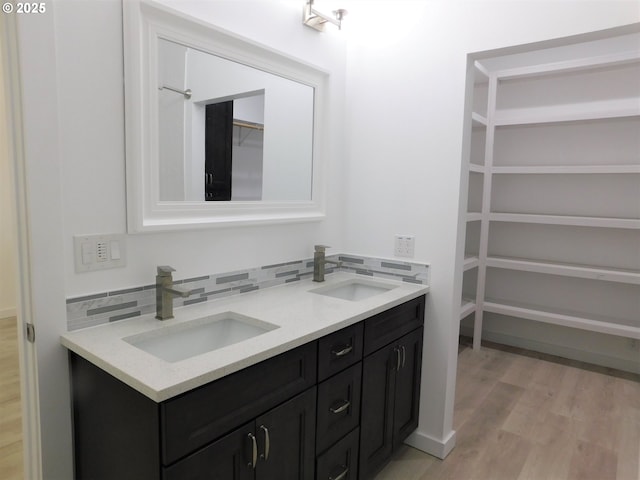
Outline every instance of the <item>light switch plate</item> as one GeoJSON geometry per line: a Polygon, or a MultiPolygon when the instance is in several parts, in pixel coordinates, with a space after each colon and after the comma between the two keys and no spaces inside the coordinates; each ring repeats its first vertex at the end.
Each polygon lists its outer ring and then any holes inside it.
{"type": "Polygon", "coordinates": [[[121,234],[106,234],[104,235],[82,235],[74,236],[74,252],[75,272],[77,273],[123,267],[126,265],[126,250],[125,235],[121,234]]]}

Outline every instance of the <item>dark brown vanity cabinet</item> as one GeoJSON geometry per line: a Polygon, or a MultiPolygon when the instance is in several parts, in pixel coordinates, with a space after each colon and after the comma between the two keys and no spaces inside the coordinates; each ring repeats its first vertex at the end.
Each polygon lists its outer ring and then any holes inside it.
{"type": "Polygon", "coordinates": [[[133,480],[271,480],[354,480],[368,478],[388,461],[393,450],[417,426],[420,382],[424,296],[400,305],[351,326],[160,403],[155,402],[76,354],[70,353],[73,395],[73,423],[76,479],[133,480]]]}
{"type": "Polygon", "coordinates": [[[394,451],[418,425],[423,335],[424,300],[419,299],[404,304],[396,308],[372,318],[365,323],[365,357],[363,361],[362,406],[360,432],[360,457],[359,462],[360,478],[370,478],[386,464],[394,451]],[[382,333],[381,335],[367,335],[368,327],[382,333]],[[380,348],[380,340],[383,337],[391,342],[380,348]]]}

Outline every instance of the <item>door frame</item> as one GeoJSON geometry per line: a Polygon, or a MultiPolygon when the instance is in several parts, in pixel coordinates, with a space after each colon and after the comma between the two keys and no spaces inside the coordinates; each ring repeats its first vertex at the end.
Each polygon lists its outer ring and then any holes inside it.
{"type": "Polygon", "coordinates": [[[0,38],[1,75],[4,88],[5,109],[0,114],[5,115],[7,147],[10,174],[13,178],[14,189],[12,193],[15,211],[14,224],[16,251],[17,296],[16,301],[16,312],[18,328],[18,344],[21,391],[23,443],[23,458],[24,478],[38,480],[42,479],[42,465],[37,364],[35,343],[27,341],[26,328],[28,323],[34,324],[34,316],[32,310],[29,239],[25,161],[23,137],[22,100],[18,56],[16,15],[1,15],[0,20],[3,34],[0,38]]]}

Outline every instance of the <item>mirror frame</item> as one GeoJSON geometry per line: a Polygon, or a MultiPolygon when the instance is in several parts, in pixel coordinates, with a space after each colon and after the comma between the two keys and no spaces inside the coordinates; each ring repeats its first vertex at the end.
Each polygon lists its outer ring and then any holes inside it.
{"type": "Polygon", "coordinates": [[[208,227],[318,221],[325,217],[325,189],[324,172],[326,140],[324,136],[328,96],[329,73],[311,65],[168,7],[149,0],[123,0],[123,24],[125,99],[125,136],[126,154],[127,228],[129,233],[179,230],[208,227]],[[150,87],[157,77],[157,72],[152,71],[153,65],[157,65],[157,39],[164,38],[282,77],[310,86],[314,89],[314,103],[311,200],[276,202],[254,201],[210,202],[175,201],[159,201],[157,139],[150,125],[157,107],[157,88],[150,87]]]}

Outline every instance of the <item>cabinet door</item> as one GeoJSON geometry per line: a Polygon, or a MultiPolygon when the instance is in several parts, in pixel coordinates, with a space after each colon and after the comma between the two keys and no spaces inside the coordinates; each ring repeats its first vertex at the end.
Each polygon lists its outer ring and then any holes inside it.
{"type": "Polygon", "coordinates": [[[312,480],[314,476],[315,442],[316,387],[310,389],[257,418],[255,424],[255,430],[258,441],[259,460],[256,469],[256,480],[280,480],[287,479],[312,480]]]}
{"type": "Polygon", "coordinates": [[[70,353],[70,362],[72,373],[73,397],[73,420],[75,455],[75,475],[77,479],[111,480],[157,480],[160,471],[158,407],[156,403],[78,355],[70,353]]]}
{"type": "Polygon", "coordinates": [[[420,391],[423,336],[423,329],[420,328],[398,340],[397,344],[400,351],[401,362],[396,374],[393,438],[393,450],[405,440],[407,436],[417,428],[418,424],[420,391]]]}
{"type": "Polygon", "coordinates": [[[363,372],[361,416],[360,458],[359,465],[360,475],[362,479],[370,478],[386,463],[392,453],[395,374],[397,363],[397,346],[392,344],[377,351],[363,360],[363,372]]]}
{"type": "MultiPolygon", "coordinates": [[[[253,480],[254,476],[253,460],[254,448],[254,426],[252,422],[240,428],[208,446],[169,467],[163,469],[163,480],[253,480]]],[[[257,441],[255,447],[257,462],[257,441]]]]}

